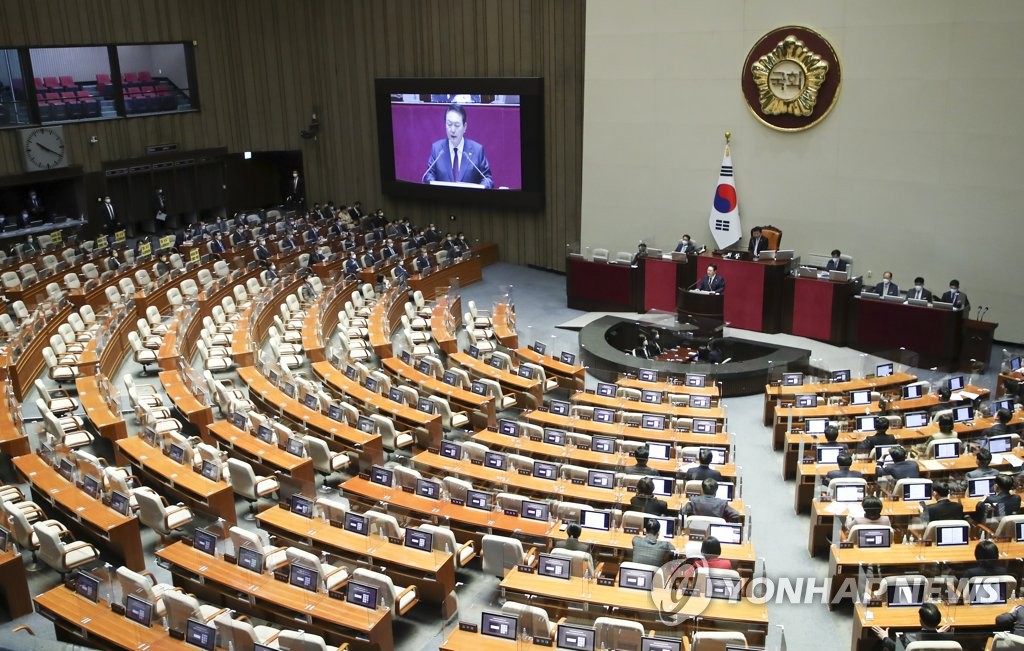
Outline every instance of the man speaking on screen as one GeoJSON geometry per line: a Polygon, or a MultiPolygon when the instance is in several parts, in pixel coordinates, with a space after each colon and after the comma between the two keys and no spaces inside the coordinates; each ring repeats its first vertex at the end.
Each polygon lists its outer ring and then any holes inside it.
{"type": "Polygon", "coordinates": [[[452,104],[447,107],[445,115],[446,138],[433,143],[426,171],[422,179],[424,183],[438,182],[479,184],[488,189],[493,188],[493,182],[488,162],[482,144],[464,137],[468,124],[465,108],[458,104],[452,104]]]}

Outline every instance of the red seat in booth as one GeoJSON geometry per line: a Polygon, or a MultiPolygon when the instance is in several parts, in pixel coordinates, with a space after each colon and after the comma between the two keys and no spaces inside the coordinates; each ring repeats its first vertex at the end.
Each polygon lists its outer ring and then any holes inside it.
{"type": "Polygon", "coordinates": [[[138,78],[139,82],[151,82],[153,79],[149,71],[140,71],[138,74],[138,78]]]}

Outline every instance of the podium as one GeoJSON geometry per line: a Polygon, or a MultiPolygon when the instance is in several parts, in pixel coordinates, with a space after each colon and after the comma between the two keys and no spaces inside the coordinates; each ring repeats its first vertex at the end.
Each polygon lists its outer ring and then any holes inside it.
{"type": "Polygon", "coordinates": [[[988,322],[964,318],[962,325],[962,344],[959,365],[960,370],[966,372],[985,372],[989,364],[994,336],[998,323],[988,322]],[[972,360],[981,365],[980,369],[973,366],[972,360]]]}
{"type": "Polygon", "coordinates": [[[691,290],[687,291],[679,288],[677,296],[677,321],[692,323],[698,327],[697,335],[715,336],[724,323],[724,295],[691,290]]]}

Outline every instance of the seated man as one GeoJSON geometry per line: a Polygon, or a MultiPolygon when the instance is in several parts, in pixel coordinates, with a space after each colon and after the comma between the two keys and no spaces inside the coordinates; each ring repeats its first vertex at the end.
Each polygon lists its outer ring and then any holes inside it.
{"type": "Polygon", "coordinates": [[[883,466],[881,460],[878,461],[877,478],[880,480],[886,477],[891,477],[893,482],[903,479],[920,477],[920,470],[916,461],[907,459],[907,451],[902,445],[897,445],[889,450],[889,455],[893,462],[883,466]]]}
{"type": "Polygon", "coordinates": [[[921,516],[924,523],[942,520],[962,520],[964,515],[962,503],[950,501],[949,497],[950,491],[949,485],[945,482],[938,482],[933,484],[933,492],[937,501],[933,504],[923,506],[921,516]]]}
{"type": "Polygon", "coordinates": [[[684,573],[684,576],[693,576],[699,568],[720,569],[734,569],[731,560],[720,558],[721,554],[721,544],[719,540],[712,536],[710,536],[701,543],[701,557],[693,560],[689,565],[684,573]]]}
{"type": "Polygon", "coordinates": [[[965,313],[970,312],[970,303],[966,295],[960,291],[960,283],[956,278],[950,281],[948,292],[944,292],[940,300],[946,303],[951,303],[958,308],[962,308],[965,313]]]}
{"type": "Polygon", "coordinates": [[[717,497],[718,482],[711,478],[705,478],[702,483],[702,494],[691,498],[686,504],[683,511],[686,516],[698,515],[724,518],[728,522],[738,522],[741,516],[735,509],[731,507],[728,501],[717,497]]]}
{"type": "Polygon", "coordinates": [[[895,296],[899,295],[899,288],[897,284],[892,281],[892,273],[886,270],[883,274],[883,280],[874,286],[874,293],[878,294],[882,296],[889,295],[895,296]]]}
{"type": "Polygon", "coordinates": [[[686,481],[703,480],[709,477],[717,481],[722,481],[722,476],[719,470],[710,467],[713,457],[712,451],[706,448],[702,448],[699,452],[698,457],[698,461],[699,465],[688,469],[685,473],[677,474],[677,479],[681,479],[686,481]]]}
{"type": "Polygon", "coordinates": [[[875,496],[867,496],[862,501],[862,507],[865,515],[861,516],[848,515],[844,523],[844,527],[847,532],[854,526],[861,525],[870,525],[882,527],[891,526],[890,517],[881,515],[883,505],[880,499],[875,496]]]}
{"type": "Polygon", "coordinates": [[[990,450],[986,448],[982,448],[977,451],[975,456],[978,467],[966,473],[967,479],[974,479],[999,475],[998,471],[990,467],[992,456],[990,450]]]}
{"type": "Polygon", "coordinates": [[[748,250],[755,259],[756,259],[760,252],[769,249],[769,243],[767,238],[763,236],[761,227],[755,226],[751,231],[751,235],[748,244],[748,250]]]}
{"type": "Polygon", "coordinates": [[[1012,412],[1006,409],[998,409],[995,415],[997,422],[984,430],[983,435],[986,440],[982,443],[981,447],[987,447],[987,439],[993,436],[998,436],[1010,433],[1009,424],[1013,416],[1012,412]]]}
{"type": "Polygon", "coordinates": [[[645,521],[645,536],[634,536],[632,540],[633,553],[632,562],[660,567],[673,557],[675,549],[671,542],[658,539],[660,531],[660,522],[656,519],[652,518],[645,521]]]}
{"type": "MultiPolygon", "coordinates": [[[[649,460],[649,449],[645,443],[634,451],[635,465],[626,469],[627,474],[655,476],[661,475],[657,470],[651,468],[647,465],[649,460]]],[[[653,491],[653,483],[652,485],[652,493],[653,491]]]]}
{"type": "Polygon", "coordinates": [[[919,276],[914,279],[914,288],[907,291],[907,298],[911,299],[923,300],[931,302],[933,293],[924,287],[924,277],[919,276]]]}
{"type": "Polygon", "coordinates": [[[886,651],[894,651],[898,648],[904,648],[912,642],[917,641],[950,641],[954,639],[953,634],[948,631],[948,626],[940,627],[942,616],[936,604],[932,602],[926,602],[919,609],[920,630],[909,633],[902,633],[898,635],[903,646],[898,646],[894,633],[891,638],[889,629],[873,626],[872,629],[882,641],[882,649],[886,651]]]}
{"type": "Polygon", "coordinates": [[[646,258],[648,254],[647,250],[647,246],[645,242],[640,242],[638,246],[638,250],[634,255],[631,261],[631,266],[637,266],[641,258],[646,258]]]}
{"type": "Polygon", "coordinates": [[[990,518],[999,519],[1007,515],[1014,515],[1020,511],[1021,497],[1012,492],[1014,480],[1011,475],[999,474],[995,479],[995,493],[988,496],[976,506],[974,517],[976,522],[984,522],[990,518]]]}
{"type": "Polygon", "coordinates": [[[863,478],[863,474],[858,471],[851,470],[853,459],[852,455],[848,452],[841,452],[837,458],[838,469],[829,471],[824,477],[823,482],[826,487],[833,479],[844,478],[863,478]]]}
{"type": "Polygon", "coordinates": [[[839,249],[833,249],[829,260],[825,267],[826,271],[835,271],[842,272],[847,271],[847,262],[841,258],[841,253],[839,249]]]}
{"type": "Polygon", "coordinates": [[[417,257],[415,258],[414,263],[418,271],[423,272],[428,269],[431,265],[430,260],[427,254],[426,250],[421,248],[417,257]]]}
{"type": "Polygon", "coordinates": [[[681,253],[692,254],[696,252],[696,247],[692,241],[689,234],[684,234],[673,251],[681,253]]]}
{"type": "Polygon", "coordinates": [[[876,446],[883,445],[895,445],[897,442],[894,436],[887,433],[890,425],[888,418],[878,416],[875,420],[875,433],[865,438],[858,446],[858,451],[872,451],[876,446]]]}
{"type": "Polygon", "coordinates": [[[838,439],[840,434],[839,428],[834,425],[828,425],[825,430],[824,435],[826,442],[824,445],[833,446],[841,446],[844,450],[848,447],[844,444],[838,443],[838,439]]]}
{"type": "Polygon", "coordinates": [[[580,551],[590,553],[591,549],[591,545],[578,541],[582,531],[581,527],[574,523],[570,523],[566,529],[567,538],[554,543],[553,547],[556,549],[565,549],[573,551],[580,551]]]}
{"type": "Polygon", "coordinates": [[[648,477],[643,477],[636,484],[637,494],[630,499],[629,510],[642,512],[652,515],[663,516],[668,513],[668,507],[667,502],[658,498],[654,495],[654,482],[648,477]]]}
{"type": "Polygon", "coordinates": [[[999,557],[1000,553],[997,544],[991,540],[983,540],[978,542],[975,548],[975,555],[976,565],[968,569],[962,574],[961,579],[965,581],[972,578],[988,576],[998,576],[1008,574],[1008,569],[999,563],[999,557]]]}

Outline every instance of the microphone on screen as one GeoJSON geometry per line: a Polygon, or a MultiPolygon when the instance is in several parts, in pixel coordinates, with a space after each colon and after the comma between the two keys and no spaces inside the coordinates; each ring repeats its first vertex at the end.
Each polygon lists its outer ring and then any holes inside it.
{"type": "Polygon", "coordinates": [[[464,156],[471,164],[475,170],[479,173],[482,178],[486,180],[486,176],[474,162],[471,157],[473,152],[469,151],[464,151],[464,156]]]}
{"type": "Polygon", "coordinates": [[[422,176],[425,177],[433,168],[442,155],[446,153],[446,150],[442,149],[434,158],[429,164],[422,176]]]}

